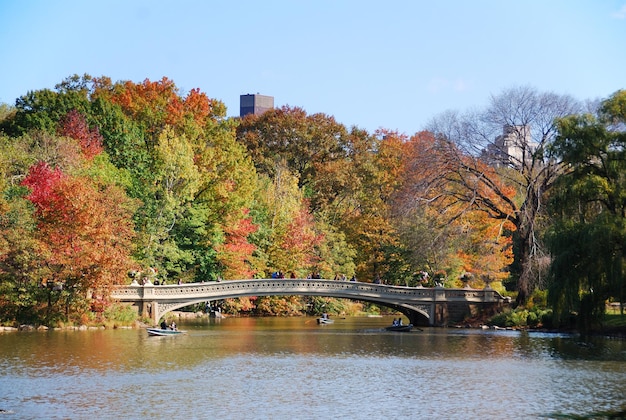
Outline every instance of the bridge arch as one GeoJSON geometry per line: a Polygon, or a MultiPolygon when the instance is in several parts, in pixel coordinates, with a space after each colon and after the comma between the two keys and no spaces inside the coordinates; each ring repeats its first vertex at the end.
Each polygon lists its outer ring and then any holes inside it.
{"type": "MultiPolygon", "coordinates": [[[[329,294],[330,295],[318,295],[321,296],[347,299],[357,301],[367,301],[396,310],[404,314],[409,320],[416,325],[429,325],[430,316],[424,309],[407,305],[400,305],[378,301],[341,297],[329,294]]],[[[161,311],[159,315],[159,320],[169,312],[190,306],[207,302],[207,299],[197,299],[197,300],[168,305],[165,309],[161,304],[161,311]]],[[[308,294],[283,294],[283,296],[293,295],[294,296],[312,296],[308,294]]],[[[269,293],[265,295],[256,295],[259,296],[280,296],[277,294],[269,293]]],[[[217,300],[226,299],[224,298],[214,299],[217,300]]]]}
{"type": "Polygon", "coordinates": [[[165,314],[176,309],[202,302],[248,296],[280,296],[291,295],[332,297],[371,302],[399,310],[404,313],[414,325],[445,325],[451,313],[467,311],[471,306],[480,306],[498,304],[505,302],[504,298],[491,289],[455,289],[391,286],[378,284],[320,279],[256,279],[254,280],[233,280],[220,282],[198,283],[187,283],[179,285],[138,285],[120,286],[113,291],[112,297],[122,302],[128,302],[137,306],[140,314],[150,317],[155,324],[165,314]]]}

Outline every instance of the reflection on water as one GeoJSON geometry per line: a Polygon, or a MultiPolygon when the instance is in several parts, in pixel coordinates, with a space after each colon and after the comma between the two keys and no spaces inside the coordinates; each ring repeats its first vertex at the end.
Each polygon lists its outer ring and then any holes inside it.
{"type": "Polygon", "coordinates": [[[0,411],[0,418],[166,418],[174,416],[192,418],[383,418],[535,418],[553,413],[580,414],[619,409],[626,398],[626,342],[618,340],[598,339],[584,341],[575,336],[505,331],[424,328],[410,333],[393,333],[382,330],[392,318],[338,318],[334,324],[318,326],[312,318],[229,318],[220,320],[199,319],[181,326],[188,334],[175,337],[149,337],[144,330],[57,331],[42,333],[8,333],[0,335],[0,411]]]}

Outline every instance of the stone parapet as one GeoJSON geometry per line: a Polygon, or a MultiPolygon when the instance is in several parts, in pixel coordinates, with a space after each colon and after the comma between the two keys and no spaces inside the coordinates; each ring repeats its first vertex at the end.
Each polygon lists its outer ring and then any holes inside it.
{"type": "Polygon", "coordinates": [[[218,282],[188,283],[177,285],[140,285],[118,286],[112,293],[111,297],[122,302],[130,302],[139,307],[142,315],[149,315],[156,322],[167,312],[186,306],[207,301],[249,296],[290,295],[323,296],[376,302],[414,315],[414,319],[421,317],[427,319],[430,325],[446,322],[447,306],[457,303],[467,306],[468,303],[482,304],[497,303],[506,299],[492,289],[455,289],[393,286],[369,283],[315,279],[255,279],[253,280],[234,280],[218,282]],[[440,316],[435,317],[436,305],[446,310],[440,309],[440,316]]]}

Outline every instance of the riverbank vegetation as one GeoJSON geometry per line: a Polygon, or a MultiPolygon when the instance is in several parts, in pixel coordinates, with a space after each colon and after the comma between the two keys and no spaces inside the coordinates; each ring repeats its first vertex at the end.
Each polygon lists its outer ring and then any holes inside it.
{"type": "MultiPolygon", "coordinates": [[[[42,324],[100,322],[116,322],[108,295],[112,287],[135,280],[165,283],[261,278],[283,275],[287,277],[353,278],[403,286],[490,287],[514,298],[520,323],[542,322],[548,310],[554,326],[567,325],[575,315],[580,329],[591,329],[604,315],[606,302],[626,302],[624,279],[625,145],[626,91],[620,91],[600,103],[586,106],[566,95],[539,92],[527,87],[508,89],[494,96],[484,109],[465,114],[451,112],[435,117],[424,131],[409,135],[384,129],[371,133],[354,126],[349,128],[325,114],[308,114],[302,108],[285,106],[257,115],[228,118],[224,104],[197,89],[182,93],[171,80],[133,82],[74,75],[60,82],[55,88],[27,92],[12,105],[0,104],[0,322],[42,324]],[[532,300],[536,292],[545,293],[545,308],[535,309],[532,300]]],[[[322,308],[304,297],[271,298],[244,298],[223,303],[230,312],[295,315],[322,308]]],[[[356,310],[337,300],[327,301],[338,312],[356,310]]]]}

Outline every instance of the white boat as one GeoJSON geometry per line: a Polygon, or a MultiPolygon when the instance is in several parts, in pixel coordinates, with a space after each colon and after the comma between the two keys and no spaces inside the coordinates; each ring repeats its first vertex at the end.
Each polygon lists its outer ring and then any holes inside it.
{"type": "Polygon", "coordinates": [[[156,336],[170,336],[183,334],[187,331],[178,330],[155,328],[147,328],[147,331],[149,335],[156,336]]]}
{"type": "Polygon", "coordinates": [[[324,324],[333,324],[334,322],[335,321],[326,317],[319,317],[321,318],[317,318],[317,323],[321,325],[324,324]]]}

